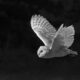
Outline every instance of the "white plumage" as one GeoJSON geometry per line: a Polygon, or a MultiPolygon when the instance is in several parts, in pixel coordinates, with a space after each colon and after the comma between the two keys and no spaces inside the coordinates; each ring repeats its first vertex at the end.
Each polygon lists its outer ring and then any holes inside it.
{"type": "Polygon", "coordinates": [[[34,15],[33,17],[32,15],[31,22],[31,26],[33,30],[37,35],[43,42],[45,45],[51,47],[52,45],[52,43],[54,39],[53,39],[56,32],[56,30],[46,19],[46,18],[41,17],[43,16],[38,15],[34,15]]]}
{"type": "Polygon", "coordinates": [[[67,27],[63,27],[63,23],[58,30],[57,32],[56,30],[50,23],[49,21],[48,23],[48,20],[42,16],[38,15],[34,15],[33,17],[32,15],[31,22],[31,27],[32,29],[40,39],[41,39],[45,46],[40,46],[40,47],[37,52],[37,53],[39,57],[48,58],[55,57],[64,56],[71,53],[72,54],[77,54],[77,52],[73,51],[69,49],[68,49],[72,44],[74,40],[74,36],[75,32],[73,25],[67,27]]]}

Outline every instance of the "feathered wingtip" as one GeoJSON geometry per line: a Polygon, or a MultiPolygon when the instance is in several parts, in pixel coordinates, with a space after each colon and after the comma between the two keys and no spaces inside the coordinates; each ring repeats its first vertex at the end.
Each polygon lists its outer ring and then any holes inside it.
{"type": "Polygon", "coordinates": [[[40,19],[41,18],[42,18],[44,17],[40,15],[36,15],[36,14],[32,16],[31,19],[31,23],[30,21],[32,29],[35,30],[33,29],[37,27],[38,28],[39,27],[40,19]]]}

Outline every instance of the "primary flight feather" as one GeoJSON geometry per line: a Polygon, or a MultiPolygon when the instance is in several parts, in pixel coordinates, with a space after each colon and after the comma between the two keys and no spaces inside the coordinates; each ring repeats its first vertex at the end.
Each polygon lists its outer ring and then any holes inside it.
{"type": "Polygon", "coordinates": [[[56,33],[56,29],[46,20],[47,19],[39,15],[34,15],[33,17],[32,15],[31,22],[31,26],[33,30],[37,35],[43,42],[46,46],[50,46],[50,48],[55,34],[56,33]]]}

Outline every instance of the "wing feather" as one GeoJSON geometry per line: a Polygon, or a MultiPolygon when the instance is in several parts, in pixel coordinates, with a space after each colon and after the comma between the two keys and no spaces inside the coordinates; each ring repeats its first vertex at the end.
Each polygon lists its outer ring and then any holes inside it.
{"type": "Polygon", "coordinates": [[[71,46],[74,40],[75,31],[73,25],[66,27],[64,27],[60,30],[59,35],[63,37],[63,39],[62,39],[64,43],[64,46],[69,47],[71,46]]]}
{"type": "Polygon", "coordinates": [[[42,41],[46,46],[51,46],[52,44],[53,39],[56,32],[56,29],[49,23],[47,19],[42,16],[38,15],[34,15],[33,17],[32,15],[31,22],[31,26],[33,30],[36,34],[42,41]]]}

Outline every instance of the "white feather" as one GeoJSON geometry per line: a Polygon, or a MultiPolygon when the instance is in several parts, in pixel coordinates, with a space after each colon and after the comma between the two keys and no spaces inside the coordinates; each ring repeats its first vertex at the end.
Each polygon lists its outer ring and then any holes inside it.
{"type": "Polygon", "coordinates": [[[45,45],[50,47],[51,48],[54,36],[56,32],[56,29],[47,21],[49,20],[45,20],[47,19],[42,17],[43,16],[38,15],[34,15],[33,17],[32,15],[31,22],[31,26],[33,30],[36,34],[43,42],[45,45]]]}

